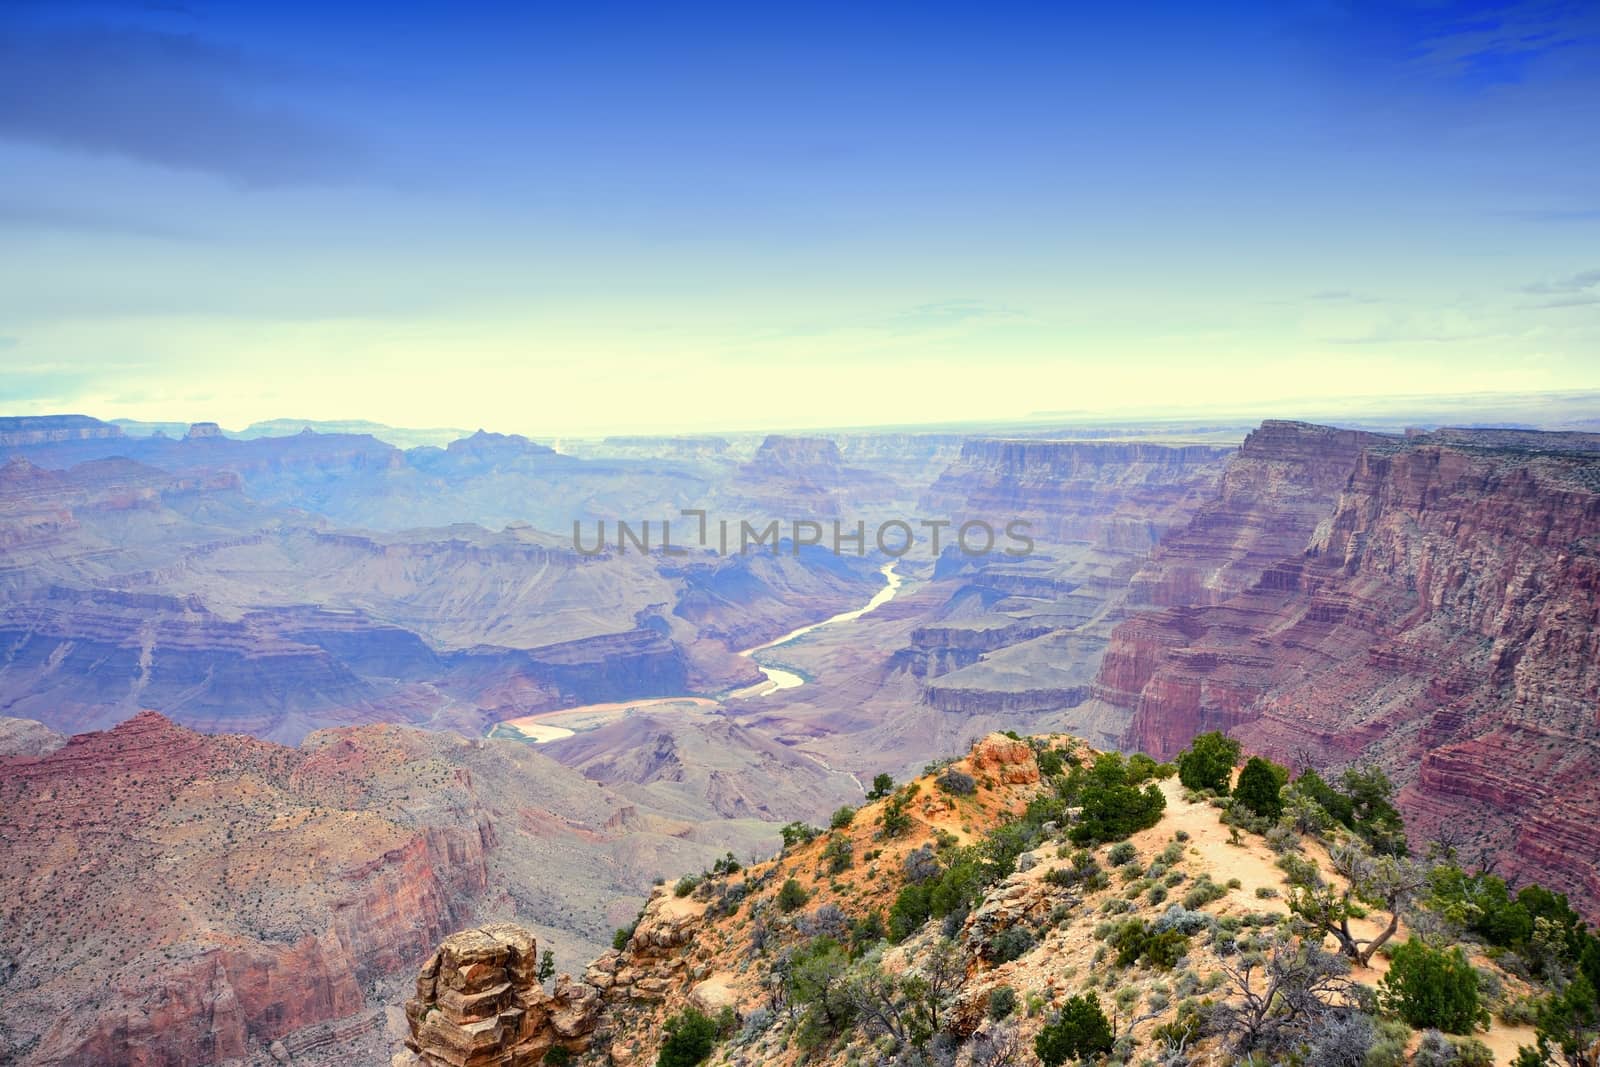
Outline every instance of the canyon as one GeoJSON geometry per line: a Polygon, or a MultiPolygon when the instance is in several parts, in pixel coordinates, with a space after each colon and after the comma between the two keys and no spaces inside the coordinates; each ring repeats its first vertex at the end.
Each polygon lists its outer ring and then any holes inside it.
{"type": "Polygon", "coordinates": [[[1271,419],[1256,426],[631,438],[549,442],[483,432],[403,448],[365,433],[226,434],[212,426],[146,436],[86,417],[0,420],[0,841],[9,862],[0,992],[12,1006],[0,1043],[23,1063],[91,1062],[133,1053],[149,1063],[267,1061],[275,1041],[299,1063],[392,1047],[405,1031],[396,994],[437,942],[465,925],[516,921],[573,967],[597,954],[659,876],[770,854],[786,821],[822,819],[884,770],[899,779],[995,730],[1072,733],[1095,745],[1171,756],[1201,730],[1227,729],[1251,751],[1327,773],[1372,762],[1393,778],[1418,850],[1442,827],[1471,828],[1458,845],[1506,877],[1559,887],[1591,916],[1600,908],[1600,799],[1592,771],[1600,746],[1600,435],[1522,430],[1345,428],[1271,419]],[[763,546],[744,554],[575,550],[571,522],[674,519],[684,507],[726,519],[935,520],[944,539],[894,559],[895,595],[856,615],[884,586],[882,553],[763,546]],[[963,553],[956,531],[977,520],[1001,534],[993,552],[963,553]],[[1006,556],[1005,524],[1023,522],[1033,550],[1006,556]],[[506,730],[508,720],[561,724],[543,737],[506,730]],[[85,1005],[59,1024],[48,1006],[72,997],[85,1005]],[[763,669],[804,684],[763,685],[763,669]],[[802,632],[753,658],[738,653],[802,632]]]}

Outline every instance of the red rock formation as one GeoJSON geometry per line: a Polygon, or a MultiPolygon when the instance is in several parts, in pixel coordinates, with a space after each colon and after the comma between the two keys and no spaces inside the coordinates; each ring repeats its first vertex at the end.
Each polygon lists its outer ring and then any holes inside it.
{"type": "Polygon", "coordinates": [[[1026,742],[996,732],[979,740],[967,758],[969,766],[974,774],[1012,785],[1037,783],[1041,778],[1033,747],[1026,742]]]}
{"type": "MultiPolygon", "coordinates": [[[[1229,728],[1252,748],[1285,760],[1304,753],[1320,765],[1375,759],[1403,786],[1402,806],[1417,838],[1424,840],[1443,820],[1467,827],[1505,873],[1567,890],[1593,913],[1600,900],[1600,780],[1593,775],[1600,744],[1600,437],[1582,441],[1589,452],[1571,452],[1573,435],[1476,436],[1456,430],[1445,444],[1423,436],[1392,444],[1366,444],[1354,464],[1347,488],[1298,554],[1263,568],[1252,585],[1217,603],[1141,614],[1118,628],[1096,684],[1100,695],[1133,711],[1125,742],[1168,757],[1202,729],[1229,728]]],[[[1186,549],[1177,568],[1181,574],[1196,554],[1186,549]]],[[[1150,568],[1158,588],[1163,555],[1150,568]]],[[[1181,579],[1164,587],[1179,593],[1190,586],[1181,579]]]]}
{"type": "Polygon", "coordinates": [[[0,758],[0,974],[5,976],[6,1012],[0,1031],[0,1062],[85,1064],[128,1062],[153,1065],[216,1062],[365,1010],[374,981],[414,968],[441,938],[469,918],[517,915],[522,901],[560,932],[562,958],[586,958],[623,908],[630,913],[655,871],[702,865],[731,848],[746,852],[757,838],[720,822],[694,823],[674,801],[676,837],[652,828],[666,822],[647,800],[625,801],[516,742],[485,742],[385,725],[319,732],[295,750],[242,735],[199,735],[146,711],[103,733],[81,734],[44,756],[0,758]],[[644,827],[610,828],[626,805],[644,827]]]}
{"type": "Polygon", "coordinates": [[[418,972],[415,996],[404,1004],[410,1035],[406,1043],[410,1054],[395,1058],[396,1065],[412,1064],[418,1067],[534,1067],[557,1044],[571,1051],[586,1050],[603,1005],[600,990],[562,975],[558,980],[554,997],[546,993],[538,978],[537,940],[521,926],[501,923],[456,933],[445,939],[418,972]]]}

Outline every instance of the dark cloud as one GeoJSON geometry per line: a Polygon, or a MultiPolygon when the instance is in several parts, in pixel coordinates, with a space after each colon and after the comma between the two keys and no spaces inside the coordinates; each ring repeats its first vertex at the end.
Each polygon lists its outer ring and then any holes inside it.
{"type": "Polygon", "coordinates": [[[141,28],[81,25],[60,28],[15,20],[0,23],[0,137],[64,150],[121,157],[149,164],[216,175],[247,186],[338,183],[359,177],[368,161],[364,144],[349,131],[274,97],[293,84],[289,73],[248,54],[189,35],[141,28]]]}

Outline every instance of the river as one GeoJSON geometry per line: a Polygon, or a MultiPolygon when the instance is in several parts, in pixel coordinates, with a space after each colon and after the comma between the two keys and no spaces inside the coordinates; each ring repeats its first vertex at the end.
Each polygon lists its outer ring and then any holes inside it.
{"type": "MultiPolygon", "coordinates": [[[[886,584],[862,606],[795,629],[771,641],[740,651],[737,655],[752,658],[765,680],[729,693],[730,698],[755,699],[804,685],[806,679],[798,673],[763,663],[759,654],[781,647],[823,628],[857,620],[892,600],[903,584],[903,578],[896,571],[896,562],[890,562],[880,569],[886,584]]],[[[685,695],[601,704],[594,704],[524,716],[499,723],[489,731],[493,737],[503,727],[508,727],[535,744],[573,736],[575,730],[552,721],[558,718],[576,725],[590,725],[635,709],[672,704],[714,705],[715,701],[702,697],[685,695]]]]}

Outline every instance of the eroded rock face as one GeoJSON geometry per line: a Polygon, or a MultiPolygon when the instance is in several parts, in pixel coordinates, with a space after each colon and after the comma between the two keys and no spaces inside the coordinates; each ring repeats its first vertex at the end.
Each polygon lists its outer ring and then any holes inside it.
{"type": "Polygon", "coordinates": [[[1027,743],[996,732],[985,737],[976,744],[968,758],[972,771],[976,775],[992,778],[1004,784],[1031,784],[1039,781],[1040,775],[1033,748],[1027,743]]]}
{"type": "MultiPolygon", "coordinates": [[[[1190,602],[1135,616],[1117,629],[1097,680],[1097,694],[1134,712],[1123,743],[1168,758],[1200,730],[1230,729],[1254,749],[1288,762],[1307,757],[1322,767],[1375,760],[1398,783],[1409,830],[1420,843],[1445,822],[1470,829],[1469,849],[1496,859],[1503,874],[1565,890],[1592,914],[1600,904],[1600,876],[1591,859],[1600,849],[1600,783],[1593,772],[1600,745],[1600,436],[1495,431],[1361,442],[1345,486],[1296,551],[1266,565],[1250,560],[1278,538],[1240,540],[1234,566],[1213,559],[1208,575],[1234,575],[1229,581],[1191,582],[1193,552],[1159,553],[1148,571],[1153,598],[1190,602]],[[1254,572],[1251,582],[1229,594],[1235,579],[1254,572]]],[[[1345,461],[1349,440],[1321,434],[1329,461],[1303,462],[1302,470],[1327,472],[1345,461]]],[[[1272,514],[1256,508],[1229,520],[1235,530],[1262,530],[1272,514]]],[[[1308,511],[1297,503],[1283,519],[1293,530],[1307,530],[1308,511]]],[[[1186,546],[1198,535],[1191,529],[1174,542],[1186,546]]]]}
{"type": "Polygon", "coordinates": [[[556,1045],[576,1052],[586,1049],[598,1022],[603,1001],[599,989],[564,975],[557,980],[554,995],[546,993],[538,978],[538,946],[532,934],[516,924],[498,923],[456,933],[445,939],[417,974],[416,995],[404,1004],[411,1036],[405,1041],[410,1054],[397,1057],[395,1063],[431,1067],[533,1067],[556,1045]]]}

